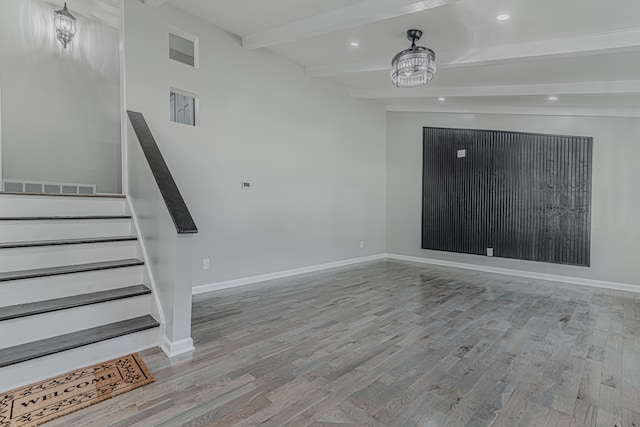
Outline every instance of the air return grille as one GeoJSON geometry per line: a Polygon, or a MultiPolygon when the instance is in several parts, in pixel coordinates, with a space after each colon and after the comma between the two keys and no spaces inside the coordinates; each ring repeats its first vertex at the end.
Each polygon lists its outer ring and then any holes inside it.
{"type": "Polygon", "coordinates": [[[96,193],[96,185],[66,183],[44,182],[32,181],[10,180],[3,180],[3,191],[7,192],[22,193],[35,193],[58,194],[79,194],[84,195],[96,193]]]}

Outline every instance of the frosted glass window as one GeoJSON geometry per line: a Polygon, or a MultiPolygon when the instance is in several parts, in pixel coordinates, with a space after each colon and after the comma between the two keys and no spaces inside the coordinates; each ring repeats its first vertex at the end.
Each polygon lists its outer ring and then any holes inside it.
{"type": "Polygon", "coordinates": [[[196,126],[197,98],[193,96],[183,94],[175,91],[170,91],[170,120],[173,122],[184,124],[192,126],[196,126]]]}

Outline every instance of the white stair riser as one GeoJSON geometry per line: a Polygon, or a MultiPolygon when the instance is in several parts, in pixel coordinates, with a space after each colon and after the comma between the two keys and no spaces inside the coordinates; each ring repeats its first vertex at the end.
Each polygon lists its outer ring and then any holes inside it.
{"type": "Polygon", "coordinates": [[[113,359],[150,348],[158,346],[160,342],[159,328],[151,329],[108,340],[56,354],[9,366],[0,369],[0,392],[5,392],[43,380],[61,375],[74,370],[93,365],[97,363],[113,359]]]}
{"type": "Polygon", "coordinates": [[[114,289],[135,285],[143,284],[143,265],[130,267],[109,269],[95,271],[60,275],[10,281],[0,283],[0,306],[8,306],[38,301],[53,299],[82,294],[114,289]]]}
{"type": "Polygon", "coordinates": [[[107,220],[0,220],[0,239],[4,242],[17,242],[47,240],[95,237],[107,237],[114,236],[131,235],[132,231],[131,219],[109,219],[107,220]]]}
{"type": "Polygon", "coordinates": [[[91,215],[123,215],[126,211],[126,200],[123,198],[110,198],[55,196],[4,195],[0,195],[0,216],[68,216],[91,215]]]}
{"type": "Polygon", "coordinates": [[[150,294],[136,297],[68,309],[4,321],[0,322],[0,348],[5,348],[79,331],[146,315],[150,310],[150,294]]]}
{"type": "Polygon", "coordinates": [[[114,242],[48,246],[42,246],[22,248],[0,249],[0,272],[24,270],[78,264],[134,258],[138,258],[138,249],[136,241],[114,242]]]}

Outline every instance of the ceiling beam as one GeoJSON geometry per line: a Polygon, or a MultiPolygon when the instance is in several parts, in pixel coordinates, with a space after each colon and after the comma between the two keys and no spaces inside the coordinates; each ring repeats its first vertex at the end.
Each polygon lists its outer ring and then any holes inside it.
{"type": "Polygon", "coordinates": [[[487,49],[477,49],[451,63],[451,67],[474,66],[480,66],[499,61],[507,61],[515,59],[572,57],[640,50],[640,28],[630,30],[596,34],[516,44],[491,47],[487,49]]]}
{"type": "Polygon", "coordinates": [[[165,3],[168,0],[141,0],[143,4],[154,7],[158,7],[165,3]]]}
{"type": "Polygon", "coordinates": [[[364,0],[357,3],[274,28],[242,37],[242,46],[251,49],[256,49],[294,41],[355,27],[383,20],[414,13],[453,3],[459,0],[364,0]]]}
{"type": "Polygon", "coordinates": [[[547,116],[551,115],[566,116],[591,117],[640,117],[640,108],[635,108],[621,107],[617,108],[605,107],[589,107],[591,106],[579,107],[574,106],[568,107],[556,107],[546,106],[542,107],[526,106],[481,106],[459,107],[447,107],[420,105],[398,104],[390,104],[385,106],[385,110],[389,112],[410,112],[433,113],[460,114],[488,114],[511,115],[542,115],[547,116]]]}
{"type": "MultiPolygon", "coordinates": [[[[506,62],[540,59],[566,58],[580,56],[596,55],[629,51],[640,51],[640,29],[631,30],[541,41],[489,47],[484,49],[477,49],[464,53],[452,53],[439,58],[436,52],[438,70],[439,69],[486,66],[506,62]]],[[[306,73],[313,77],[332,77],[352,73],[378,71],[385,71],[390,69],[390,59],[383,61],[317,66],[305,68],[306,73]]]]}
{"type": "MultiPolygon", "coordinates": [[[[363,62],[315,66],[305,67],[305,73],[311,77],[321,78],[324,77],[334,77],[348,74],[366,72],[372,72],[390,70],[391,66],[391,57],[387,60],[382,60],[363,62]]],[[[441,68],[440,60],[437,60],[437,67],[441,68]]]]}
{"type": "Polygon", "coordinates": [[[118,10],[121,6],[122,2],[122,0],[95,0],[97,1],[111,7],[118,8],[118,10]]]}
{"type": "Polygon", "coordinates": [[[434,97],[486,97],[509,96],[537,96],[560,95],[593,95],[616,94],[640,94],[640,80],[626,80],[624,81],[612,81],[578,82],[522,85],[451,87],[440,88],[427,86],[410,90],[393,87],[385,89],[370,90],[362,89],[355,89],[350,92],[354,98],[373,99],[415,98],[434,97]]]}

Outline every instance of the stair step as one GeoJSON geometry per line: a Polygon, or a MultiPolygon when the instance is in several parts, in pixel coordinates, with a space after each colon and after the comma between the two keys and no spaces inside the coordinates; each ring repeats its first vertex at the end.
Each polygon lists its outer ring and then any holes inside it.
{"type": "Polygon", "coordinates": [[[128,287],[105,291],[67,297],[50,300],[10,306],[0,308],[0,321],[19,318],[83,306],[128,298],[143,295],[150,294],[152,291],[143,285],[136,285],[128,287]]]}
{"type": "Polygon", "coordinates": [[[108,261],[73,265],[36,269],[15,271],[0,273],[0,282],[34,278],[67,274],[102,270],[127,267],[143,265],[144,261],[137,259],[126,259],[122,260],[108,261]]]}
{"type": "Polygon", "coordinates": [[[118,337],[158,327],[159,323],[149,315],[139,317],[76,332],[45,339],[0,350],[0,368],[42,357],[85,346],[118,337]]]}
{"type": "Polygon", "coordinates": [[[4,243],[0,242],[0,249],[22,248],[29,247],[54,246],[80,244],[85,244],[102,243],[113,242],[132,241],[137,240],[137,236],[116,236],[112,237],[82,238],[33,241],[17,242],[6,242],[4,243]]]}
{"type": "Polygon", "coordinates": [[[133,230],[131,218],[125,217],[109,217],[105,219],[93,217],[82,219],[75,219],[69,218],[62,220],[51,219],[31,220],[26,220],[13,216],[15,220],[2,220],[7,217],[0,216],[0,242],[21,242],[47,240],[63,240],[81,238],[89,238],[123,236],[135,234],[133,230]]]}
{"type": "Polygon", "coordinates": [[[37,216],[33,217],[23,216],[0,217],[0,220],[7,221],[27,221],[50,220],[94,220],[117,219],[131,219],[131,215],[87,215],[85,216],[37,216]]]}

